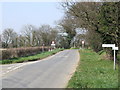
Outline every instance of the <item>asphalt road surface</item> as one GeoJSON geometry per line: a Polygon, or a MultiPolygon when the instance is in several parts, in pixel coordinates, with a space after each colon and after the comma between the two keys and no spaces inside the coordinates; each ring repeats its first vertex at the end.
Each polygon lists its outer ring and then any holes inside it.
{"type": "Polygon", "coordinates": [[[76,68],[79,61],[79,55],[78,50],[64,50],[54,55],[49,57],[42,60],[30,62],[15,64],[6,65],[2,65],[2,73],[0,77],[1,77],[0,81],[2,81],[2,88],[65,88],[69,80],[73,74],[76,68]]]}

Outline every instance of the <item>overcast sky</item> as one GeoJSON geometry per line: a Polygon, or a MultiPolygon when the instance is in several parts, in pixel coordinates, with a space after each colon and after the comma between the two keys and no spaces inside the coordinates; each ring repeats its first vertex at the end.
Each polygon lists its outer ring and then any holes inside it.
{"type": "Polygon", "coordinates": [[[17,32],[18,32],[22,31],[22,27],[25,25],[30,24],[34,25],[38,27],[43,24],[48,24],[52,26],[55,26],[55,21],[56,21],[60,20],[63,16],[64,15],[63,11],[58,7],[60,6],[59,3],[55,2],[5,2],[3,3],[2,4],[2,29],[8,28],[12,28],[17,32]]]}

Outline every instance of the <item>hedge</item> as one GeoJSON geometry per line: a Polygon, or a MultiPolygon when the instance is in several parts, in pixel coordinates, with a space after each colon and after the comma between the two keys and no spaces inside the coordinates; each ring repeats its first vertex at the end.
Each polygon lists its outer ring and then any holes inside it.
{"type": "Polygon", "coordinates": [[[34,55],[40,53],[44,51],[47,51],[51,48],[47,47],[43,47],[45,48],[39,47],[27,47],[25,48],[12,48],[4,50],[2,50],[2,60],[7,59],[15,58],[27,56],[34,55]]]}

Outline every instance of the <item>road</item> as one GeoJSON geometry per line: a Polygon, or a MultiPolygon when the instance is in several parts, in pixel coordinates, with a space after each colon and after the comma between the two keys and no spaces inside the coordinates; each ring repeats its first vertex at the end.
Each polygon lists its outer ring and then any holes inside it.
{"type": "Polygon", "coordinates": [[[2,71],[3,69],[2,75],[0,81],[2,81],[2,88],[65,88],[69,80],[73,74],[76,68],[79,61],[79,55],[78,50],[64,50],[54,55],[49,57],[42,60],[30,62],[15,64],[6,65],[2,65],[2,71]]]}

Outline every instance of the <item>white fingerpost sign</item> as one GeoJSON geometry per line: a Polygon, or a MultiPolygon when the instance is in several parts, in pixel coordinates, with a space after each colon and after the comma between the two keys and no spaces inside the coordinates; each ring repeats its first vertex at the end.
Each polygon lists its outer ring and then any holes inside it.
{"type": "Polygon", "coordinates": [[[114,67],[112,68],[116,69],[115,66],[115,60],[116,62],[115,54],[115,50],[118,50],[118,47],[115,47],[115,44],[102,44],[102,47],[112,47],[112,50],[114,50],[114,67]]]}
{"type": "Polygon", "coordinates": [[[115,44],[102,44],[102,47],[115,47],[115,44]]]}

